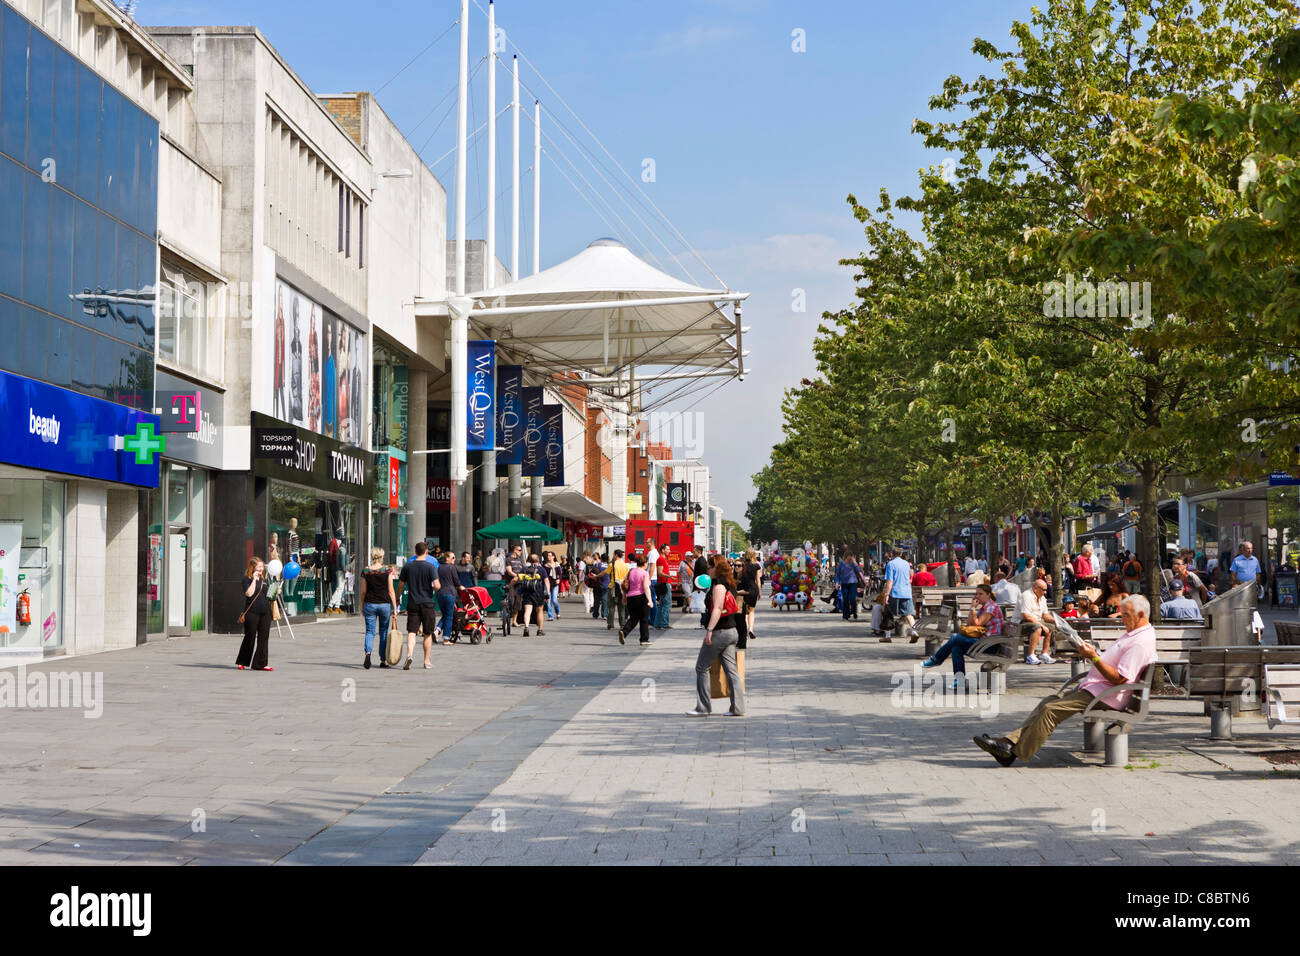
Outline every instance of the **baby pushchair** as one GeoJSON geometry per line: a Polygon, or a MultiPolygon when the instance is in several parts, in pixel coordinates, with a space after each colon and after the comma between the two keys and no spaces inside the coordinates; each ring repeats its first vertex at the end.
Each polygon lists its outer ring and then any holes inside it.
{"type": "Polygon", "coordinates": [[[457,605],[454,613],[453,630],[450,640],[457,643],[463,635],[473,645],[491,641],[491,629],[486,625],[484,609],[493,602],[485,587],[460,587],[457,596],[457,605]]]}

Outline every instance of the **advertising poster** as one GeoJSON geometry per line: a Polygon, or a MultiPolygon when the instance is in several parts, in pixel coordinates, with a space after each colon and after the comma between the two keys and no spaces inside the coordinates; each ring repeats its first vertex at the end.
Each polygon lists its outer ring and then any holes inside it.
{"type": "Polygon", "coordinates": [[[520,365],[503,365],[498,368],[497,413],[497,442],[504,450],[498,453],[498,464],[522,465],[524,451],[522,430],[523,412],[522,408],[523,370],[520,365]]]}
{"type": "Polygon", "coordinates": [[[495,342],[491,340],[472,340],[467,343],[468,355],[467,407],[465,413],[467,417],[467,451],[490,451],[496,446],[496,428],[495,403],[496,397],[495,374],[495,342]]]}
{"type": "Polygon", "coordinates": [[[22,535],[22,522],[0,522],[0,634],[13,634],[16,629],[16,613],[19,589],[18,584],[22,535]]]}
{"type": "Polygon", "coordinates": [[[545,437],[543,403],[543,389],[539,387],[522,388],[522,406],[523,448],[522,475],[526,477],[543,477],[545,473],[543,457],[545,450],[545,437]]]}
{"type": "Polygon", "coordinates": [[[368,380],[364,335],[285,282],[276,282],[276,315],[273,327],[273,361],[271,413],[277,418],[341,442],[356,445],[363,444],[362,399],[368,380]]]}
{"type": "Polygon", "coordinates": [[[564,451],[563,428],[563,410],[561,405],[542,405],[543,413],[544,445],[543,461],[544,487],[556,487],[564,485],[564,451]]]}

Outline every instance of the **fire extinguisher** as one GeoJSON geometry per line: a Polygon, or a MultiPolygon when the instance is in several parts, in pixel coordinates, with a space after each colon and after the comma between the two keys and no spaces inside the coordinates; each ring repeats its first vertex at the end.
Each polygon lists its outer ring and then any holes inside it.
{"type": "Polygon", "coordinates": [[[17,616],[17,623],[25,625],[31,625],[30,599],[28,590],[23,590],[19,595],[18,599],[17,616]]]}

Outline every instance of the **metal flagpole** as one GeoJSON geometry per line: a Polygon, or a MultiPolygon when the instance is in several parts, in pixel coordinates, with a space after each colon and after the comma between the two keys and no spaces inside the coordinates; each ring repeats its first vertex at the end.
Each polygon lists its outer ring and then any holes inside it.
{"type": "MultiPolygon", "coordinates": [[[[512,183],[511,276],[514,281],[520,278],[520,116],[519,87],[519,61],[517,53],[512,59],[512,104],[511,108],[513,141],[512,146],[512,183]]],[[[510,464],[507,469],[509,517],[521,514],[522,492],[522,465],[510,464]]]]}
{"type": "MultiPolygon", "coordinates": [[[[483,291],[495,286],[496,243],[496,163],[497,116],[496,111],[496,32],[494,0],[488,0],[488,109],[487,150],[488,154],[486,252],[483,271],[483,291]]],[[[495,450],[484,450],[478,478],[484,492],[485,511],[483,525],[489,525],[498,521],[497,504],[499,486],[495,450]]],[[[494,415],[496,399],[494,395],[493,400],[494,415]]]]}
{"type": "Polygon", "coordinates": [[[450,427],[451,443],[450,479],[452,488],[450,545],[457,551],[467,550],[469,543],[465,520],[464,497],[467,490],[467,364],[468,314],[473,302],[465,297],[466,183],[468,80],[469,0],[461,0],[457,133],[456,189],[455,294],[449,301],[452,370],[450,427]]]}
{"type": "MultiPolygon", "coordinates": [[[[535,99],[534,124],[533,202],[533,241],[532,254],[533,264],[532,273],[537,274],[540,270],[540,218],[541,202],[540,179],[541,144],[540,115],[540,101],[535,99]]],[[[530,482],[531,516],[534,520],[541,520],[543,477],[533,477],[530,482]]]]}

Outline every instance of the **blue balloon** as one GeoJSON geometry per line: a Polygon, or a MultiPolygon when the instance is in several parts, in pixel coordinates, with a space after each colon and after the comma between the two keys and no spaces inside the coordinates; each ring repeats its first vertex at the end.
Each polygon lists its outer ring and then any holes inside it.
{"type": "Polygon", "coordinates": [[[711,585],[711,579],[709,575],[701,575],[696,577],[694,582],[697,589],[702,590],[707,590],[711,585]]]}
{"type": "Polygon", "coordinates": [[[786,603],[786,596],[783,592],[778,592],[774,595],[773,599],[776,604],[782,604],[786,603]]]}
{"type": "Polygon", "coordinates": [[[285,580],[291,580],[295,579],[300,575],[302,568],[298,562],[292,560],[284,565],[282,571],[282,575],[285,580]]]}

